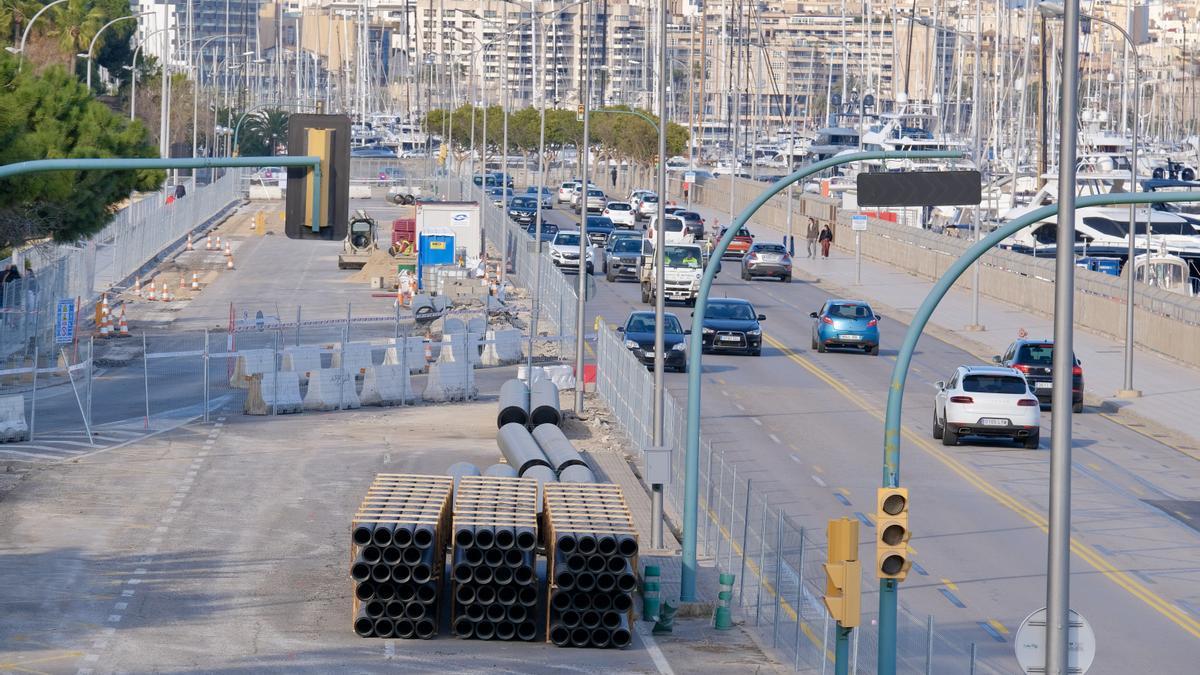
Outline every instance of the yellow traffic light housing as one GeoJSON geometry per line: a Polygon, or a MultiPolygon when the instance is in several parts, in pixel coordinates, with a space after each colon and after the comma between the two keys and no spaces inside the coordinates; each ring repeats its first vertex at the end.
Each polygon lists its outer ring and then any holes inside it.
{"type": "Polygon", "coordinates": [[[905,579],[912,563],[909,558],[908,543],[910,537],[908,509],[909,505],[907,489],[898,487],[879,488],[877,495],[876,526],[876,573],[878,578],[901,581],[905,579]]]}
{"type": "Polygon", "coordinates": [[[858,521],[845,518],[829,520],[827,531],[828,546],[827,561],[823,566],[827,579],[825,595],[823,601],[831,616],[844,628],[856,627],[860,624],[861,606],[861,564],[858,560],[858,521]]]}

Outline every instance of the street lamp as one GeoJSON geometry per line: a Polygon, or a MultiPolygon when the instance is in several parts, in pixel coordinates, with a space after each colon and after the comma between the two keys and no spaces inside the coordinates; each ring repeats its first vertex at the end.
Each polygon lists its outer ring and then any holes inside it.
{"type": "MultiPolygon", "coordinates": [[[[1136,205],[1129,204],[1129,237],[1127,251],[1127,264],[1129,268],[1126,291],[1126,330],[1124,349],[1124,371],[1123,388],[1115,393],[1118,398],[1138,398],[1142,393],[1134,388],[1133,379],[1135,278],[1133,265],[1136,254],[1135,240],[1136,232],[1136,205]]],[[[1131,145],[1130,192],[1136,194],[1138,187],[1137,177],[1138,159],[1141,87],[1138,45],[1129,32],[1111,20],[1093,15],[1082,14],[1083,18],[1110,26],[1120,33],[1129,46],[1133,55],[1134,83],[1132,141],[1131,145]]],[[[1062,4],[1043,1],[1038,3],[1038,10],[1047,18],[1062,17],[1065,9],[1062,4]]],[[[1149,217],[1147,227],[1147,251],[1149,251],[1149,217]]]]}
{"type": "Polygon", "coordinates": [[[155,14],[155,12],[143,12],[138,14],[119,17],[110,21],[102,26],[95,34],[90,42],[88,50],[85,54],[78,54],[78,56],[87,58],[87,72],[86,81],[89,92],[92,86],[92,63],[93,55],[97,41],[103,32],[111,26],[119,22],[130,19],[135,19],[144,16],[155,14]]]}
{"type": "MultiPolygon", "coordinates": [[[[18,47],[7,46],[5,49],[11,53],[23,56],[28,36],[33,25],[40,16],[49,9],[66,1],[67,0],[55,0],[40,9],[30,20],[22,34],[22,37],[18,47]]],[[[18,59],[18,72],[20,72],[23,64],[23,59],[18,59]]]]}

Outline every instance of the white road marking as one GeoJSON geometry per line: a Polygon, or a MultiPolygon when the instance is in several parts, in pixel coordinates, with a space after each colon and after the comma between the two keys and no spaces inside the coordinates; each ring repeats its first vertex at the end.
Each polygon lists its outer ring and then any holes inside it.
{"type": "Polygon", "coordinates": [[[729,395],[728,391],[724,389],[722,389],[721,392],[722,395],[728,397],[729,395]]]}
{"type": "Polygon", "coordinates": [[[661,650],[653,638],[645,622],[639,621],[636,624],[636,630],[644,645],[646,650],[658,671],[662,675],[674,675],[674,672],[661,650]]]}
{"type": "Polygon", "coordinates": [[[826,482],[814,473],[811,477],[813,481],[823,488],[827,486],[826,482]]]}
{"type": "Polygon", "coordinates": [[[118,623],[122,619],[121,615],[117,614],[109,615],[107,621],[111,623],[118,623]]]}
{"type": "Polygon", "coordinates": [[[114,610],[125,610],[128,606],[128,602],[119,602],[114,604],[114,610]]]}
{"type": "Polygon", "coordinates": [[[155,532],[160,533],[164,533],[168,531],[168,527],[160,526],[155,529],[155,532]]]}
{"type": "Polygon", "coordinates": [[[208,455],[208,452],[206,451],[202,451],[198,453],[199,458],[200,457],[204,457],[208,455]]]}
{"type": "Polygon", "coordinates": [[[134,574],[137,575],[145,575],[148,571],[144,568],[136,568],[134,574]]]}
{"type": "Polygon", "coordinates": [[[789,454],[789,456],[793,461],[797,463],[801,463],[801,459],[796,455],[793,453],[794,454],[789,454]]]}
{"type": "Polygon", "coordinates": [[[734,403],[735,407],[740,411],[745,412],[745,408],[742,404],[738,403],[734,403]]]}
{"type": "Polygon", "coordinates": [[[385,640],[384,650],[386,659],[392,659],[395,654],[395,646],[393,640],[385,640]]]}
{"type": "Polygon", "coordinates": [[[777,444],[782,444],[782,441],[775,435],[770,433],[769,438],[774,442],[777,444]]]}
{"type": "Polygon", "coordinates": [[[135,595],[135,591],[130,589],[126,589],[121,592],[122,597],[132,597],[135,595]]]}
{"type": "Polygon", "coordinates": [[[751,418],[751,419],[756,425],[761,426],[763,425],[762,421],[759,418],[755,417],[751,418]]]}
{"type": "Polygon", "coordinates": [[[95,654],[86,654],[83,659],[84,661],[90,663],[96,663],[99,659],[99,655],[95,654]]]}

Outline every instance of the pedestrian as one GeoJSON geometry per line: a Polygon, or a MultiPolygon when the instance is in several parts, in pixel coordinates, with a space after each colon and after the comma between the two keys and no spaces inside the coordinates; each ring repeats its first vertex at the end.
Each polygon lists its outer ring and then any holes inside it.
{"type": "Polygon", "coordinates": [[[10,264],[0,276],[0,307],[8,306],[15,306],[19,304],[19,284],[21,277],[16,264],[10,264]],[[6,301],[9,294],[12,295],[13,301],[10,303],[6,301]]]}
{"type": "Polygon", "coordinates": [[[24,285],[26,292],[26,308],[31,309],[36,307],[38,286],[34,271],[27,258],[26,263],[26,269],[24,285]]]}
{"type": "Polygon", "coordinates": [[[615,188],[617,182],[617,178],[618,172],[615,165],[610,168],[610,175],[611,185],[615,188]]]}
{"type": "Polygon", "coordinates": [[[806,231],[807,255],[808,259],[814,259],[816,256],[818,245],[819,228],[815,218],[809,217],[806,231]]]}
{"type": "Polygon", "coordinates": [[[829,251],[833,240],[833,236],[832,232],[827,224],[823,224],[818,235],[818,239],[821,249],[821,254],[823,258],[829,258],[829,251]]]}

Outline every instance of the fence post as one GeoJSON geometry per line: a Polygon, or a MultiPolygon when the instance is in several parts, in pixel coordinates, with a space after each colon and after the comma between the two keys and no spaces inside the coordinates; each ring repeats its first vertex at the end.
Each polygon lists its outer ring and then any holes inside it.
{"type": "Polygon", "coordinates": [[[748,540],[748,533],[749,511],[751,503],[752,485],[752,479],[747,479],[747,487],[744,511],[743,516],[743,533],[741,545],[741,564],[739,578],[739,607],[743,606],[743,597],[746,568],[746,558],[748,554],[747,544],[748,540]]]}
{"type": "MultiPolygon", "coordinates": [[[[706,507],[711,505],[712,481],[712,462],[714,449],[710,441],[708,444],[708,455],[707,468],[705,474],[706,489],[705,491],[706,507]]],[[[711,519],[706,518],[704,522],[703,536],[704,535],[703,549],[706,555],[710,550],[710,525],[711,519]]]]}
{"type": "Polygon", "coordinates": [[[301,327],[302,305],[298,305],[296,313],[295,346],[299,347],[301,343],[301,327]]]}
{"type": "Polygon", "coordinates": [[[850,673],[857,674],[858,650],[859,646],[860,628],[854,628],[852,635],[851,661],[850,666],[850,673]]]}
{"type": "Polygon", "coordinates": [[[347,304],[347,313],[345,331],[344,335],[343,342],[350,340],[351,328],[352,305],[349,301],[347,304]]]}
{"type": "Polygon", "coordinates": [[[33,362],[31,410],[29,429],[29,438],[31,442],[34,440],[35,432],[37,395],[38,375],[39,347],[35,339],[33,362]]]}
{"type": "Polygon", "coordinates": [[[86,415],[89,427],[93,424],[92,410],[93,390],[94,341],[94,336],[89,336],[87,379],[86,410],[86,415]]]}
{"type": "MultiPolygon", "coordinates": [[[[345,349],[349,334],[349,319],[343,333],[342,340],[339,347],[340,351],[340,369],[344,375],[347,371],[345,360],[345,349]]],[[[339,396],[338,410],[342,410],[344,402],[344,381],[338,378],[339,396]]]]}
{"type": "Polygon", "coordinates": [[[799,534],[800,547],[797,570],[798,577],[795,608],[796,618],[796,627],[794,637],[794,647],[795,651],[794,664],[794,669],[799,671],[801,642],[801,623],[803,614],[802,610],[803,602],[803,591],[804,549],[805,529],[801,526],[799,534]]]}
{"type": "Polygon", "coordinates": [[[279,332],[275,330],[273,342],[273,352],[272,367],[273,373],[272,412],[272,416],[277,415],[277,407],[278,379],[279,369],[278,365],[279,347],[279,332]]]}
{"type": "Polygon", "coordinates": [[[829,622],[830,616],[828,611],[823,611],[824,620],[823,623],[822,646],[821,651],[821,671],[822,675],[826,673],[828,662],[828,646],[829,622]]]}
{"type": "Polygon", "coordinates": [[[712,527],[714,531],[715,549],[714,562],[719,564],[723,539],[720,527],[721,502],[723,495],[725,477],[725,471],[726,463],[723,456],[720,464],[721,474],[718,482],[716,486],[715,503],[712,489],[712,484],[710,481],[710,490],[708,503],[706,505],[712,527]]]}
{"type": "Polygon", "coordinates": [[[775,557],[775,572],[774,595],[775,602],[773,627],[772,636],[772,646],[777,648],[778,638],[779,617],[781,605],[781,578],[782,556],[782,524],[783,514],[781,509],[777,513],[775,557]]]}
{"type": "Polygon", "coordinates": [[[401,308],[399,300],[399,296],[398,293],[395,303],[394,337],[394,342],[400,338],[400,320],[401,308]]]}
{"type": "Polygon", "coordinates": [[[758,573],[759,581],[756,593],[755,626],[758,626],[760,617],[762,588],[766,581],[764,563],[765,565],[765,551],[766,545],[765,530],[767,519],[767,507],[766,500],[763,500],[762,515],[761,515],[759,535],[760,539],[760,552],[758,566],[758,573]]]}
{"type": "Polygon", "coordinates": [[[926,666],[925,671],[926,675],[932,675],[933,642],[934,620],[933,615],[928,615],[927,622],[926,662],[926,666]]]}
{"type": "Polygon", "coordinates": [[[736,489],[737,481],[737,465],[734,463],[731,481],[731,492],[729,498],[729,518],[728,522],[729,526],[728,536],[727,563],[727,567],[731,572],[732,568],[732,560],[734,544],[734,536],[735,530],[734,521],[736,489]]]}
{"type": "Polygon", "coordinates": [[[203,383],[203,420],[205,423],[209,422],[209,368],[210,364],[209,345],[209,329],[205,328],[204,333],[204,344],[202,357],[203,371],[202,377],[203,383]]]}
{"type": "Polygon", "coordinates": [[[145,429],[149,430],[150,408],[148,374],[147,339],[145,331],[143,331],[143,364],[144,386],[145,408],[145,429]]]}

